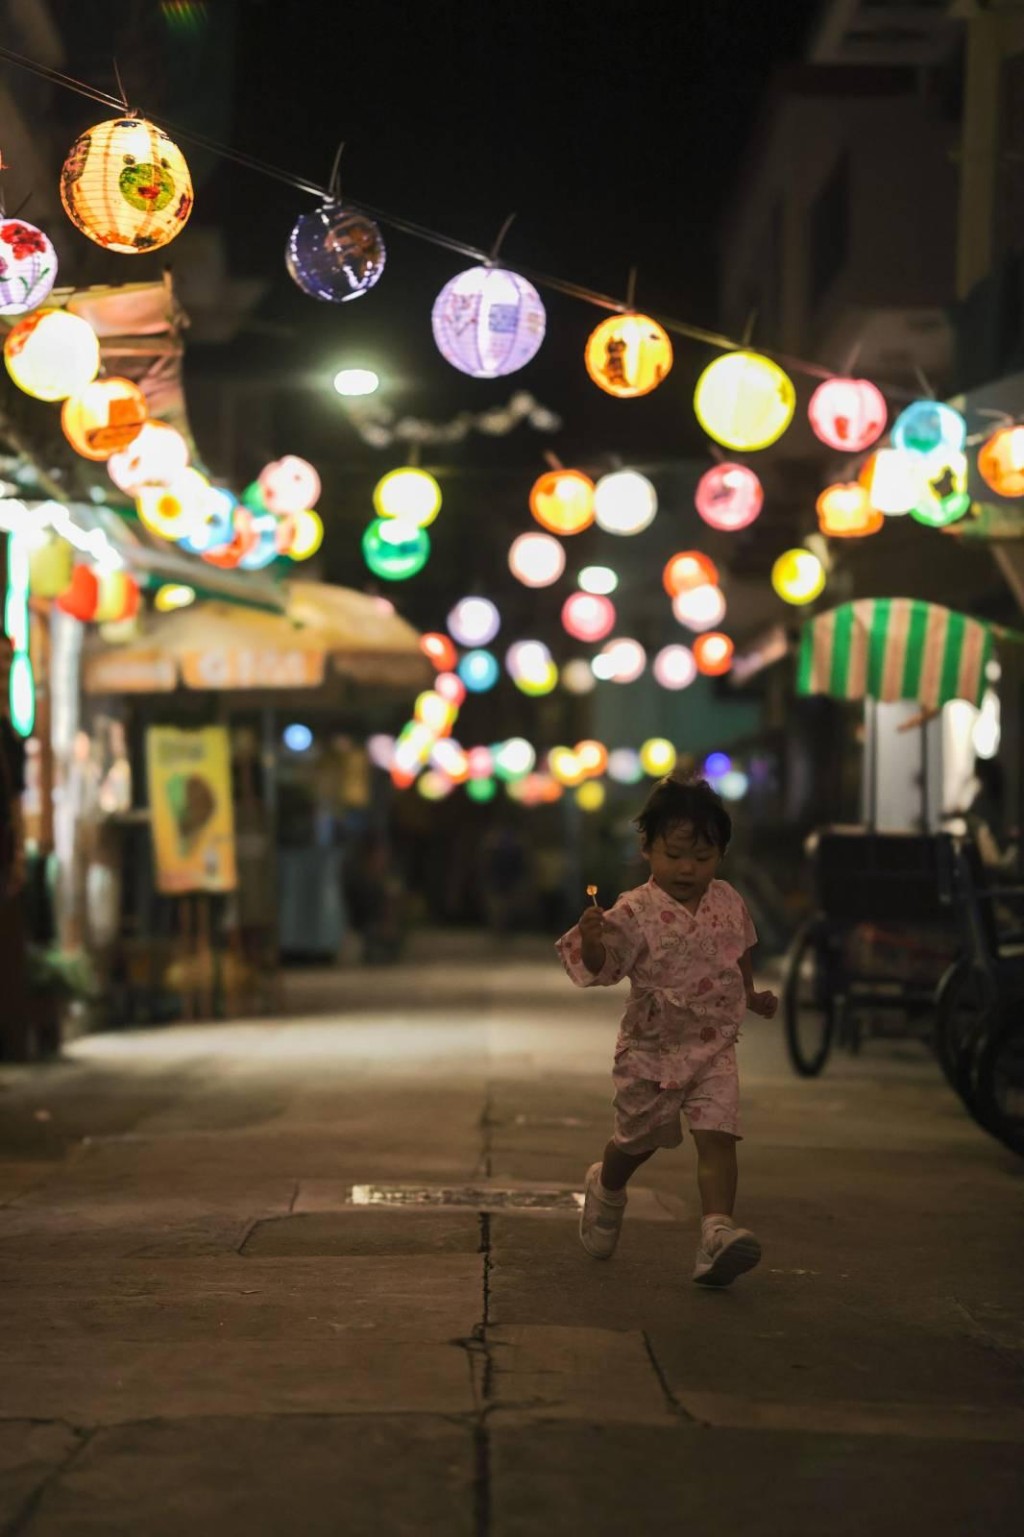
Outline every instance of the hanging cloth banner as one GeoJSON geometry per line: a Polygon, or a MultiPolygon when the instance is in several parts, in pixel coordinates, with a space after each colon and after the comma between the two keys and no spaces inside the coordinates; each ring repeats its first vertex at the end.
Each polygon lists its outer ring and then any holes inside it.
{"type": "Polygon", "coordinates": [[[804,623],[798,664],[797,691],[800,695],[823,694],[846,699],[870,698],[881,701],[912,700],[934,710],[954,698],[962,698],[979,707],[986,687],[986,667],[993,654],[993,626],[934,604],[906,598],[855,600],[804,623]]]}
{"type": "Polygon", "coordinates": [[[158,889],[161,893],[224,892],[237,889],[229,736],[226,727],[211,727],[189,730],[160,726],[147,729],[146,750],[152,832],[158,889]]]}

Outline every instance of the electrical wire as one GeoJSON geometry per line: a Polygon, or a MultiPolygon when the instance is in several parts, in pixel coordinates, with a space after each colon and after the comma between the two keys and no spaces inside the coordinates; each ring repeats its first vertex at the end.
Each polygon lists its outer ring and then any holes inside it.
{"type": "MultiPolygon", "coordinates": [[[[247,169],[327,202],[331,200],[332,189],[273,165],[195,131],[158,116],[150,119],[174,137],[247,169]]],[[[491,253],[439,231],[353,198],[350,205],[391,229],[486,265],[491,259],[491,253]]],[[[95,101],[124,116],[124,99],[0,46],[0,59],[54,84],[95,101]]],[[[535,285],[611,312],[625,312],[631,305],[618,298],[516,262],[516,271],[535,285]]],[[[671,316],[655,313],[651,315],[666,331],[723,351],[739,350],[749,344],[671,316]]],[[[824,380],[835,376],[835,371],[821,364],[766,348],[756,349],[763,355],[774,359],[788,370],[824,380]]],[[[878,386],[893,398],[914,399],[913,393],[900,386],[882,384],[878,386]]]]}

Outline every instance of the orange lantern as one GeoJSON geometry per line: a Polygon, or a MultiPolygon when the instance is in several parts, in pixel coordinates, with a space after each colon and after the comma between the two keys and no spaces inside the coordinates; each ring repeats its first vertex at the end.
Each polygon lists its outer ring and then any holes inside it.
{"type": "Polygon", "coordinates": [[[978,471],[985,483],[998,495],[1008,498],[1024,497],[1024,426],[1018,425],[999,429],[979,450],[977,463],[978,471]]]}
{"type": "Polygon", "coordinates": [[[556,469],[547,472],[536,481],[531,491],[529,502],[531,512],[538,523],[551,532],[565,536],[578,533],[592,524],[595,516],[594,499],[595,484],[586,475],[574,470],[556,469]]]}
{"type": "Polygon", "coordinates": [[[717,586],[719,581],[718,570],[712,561],[700,552],[691,550],[678,553],[669,559],[663,571],[663,584],[668,595],[673,598],[684,592],[706,585],[717,586]]]}
{"type": "Polygon", "coordinates": [[[75,451],[87,459],[99,462],[108,460],[113,453],[121,451],[138,436],[149,415],[146,400],[141,389],[130,380],[118,376],[91,382],[81,394],[66,399],[62,408],[61,423],[64,434],[75,451]]]}
{"type": "Polygon", "coordinates": [[[692,646],[693,655],[698,671],[706,676],[720,676],[726,674],[732,667],[734,644],[730,637],[720,632],[707,632],[696,637],[692,646]]]}
{"type": "Polygon", "coordinates": [[[673,362],[673,349],[667,333],[656,321],[646,315],[629,312],[603,320],[590,335],[585,350],[585,366],[590,377],[603,391],[619,398],[631,398],[647,394],[656,388],[669,373],[673,362]]]}
{"type": "Polygon", "coordinates": [[[74,568],[70,584],[67,588],[56,600],[56,606],[65,613],[83,622],[89,622],[95,617],[99,600],[99,582],[95,573],[90,567],[80,564],[74,568]]]}
{"type": "Polygon", "coordinates": [[[602,775],[607,767],[609,754],[607,749],[601,742],[591,739],[587,739],[577,743],[573,751],[576,758],[586,776],[602,775]]]}
{"type": "Polygon", "coordinates": [[[858,482],[832,484],[817,498],[816,507],[821,532],[830,537],[850,538],[867,536],[878,532],[884,524],[884,515],[873,507],[867,488],[858,482]]]}

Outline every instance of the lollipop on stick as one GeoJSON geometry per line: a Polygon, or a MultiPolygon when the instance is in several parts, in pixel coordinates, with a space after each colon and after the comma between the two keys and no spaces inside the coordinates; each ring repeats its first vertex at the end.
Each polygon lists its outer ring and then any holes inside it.
{"type": "Polygon", "coordinates": [[[591,884],[586,887],[586,894],[592,900],[593,905],[597,906],[597,899],[598,887],[595,885],[591,884]]]}

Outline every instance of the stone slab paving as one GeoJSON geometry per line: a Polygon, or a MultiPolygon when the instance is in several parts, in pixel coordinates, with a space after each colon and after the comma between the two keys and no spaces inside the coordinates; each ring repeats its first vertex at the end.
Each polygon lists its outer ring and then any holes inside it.
{"type": "Polygon", "coordinates": [[[1024,1507],[1024,1315],[1020,1282],[1024,1167],[972,1126],[917,1045],[871,1046],[811,1084],[788,1074],[777,1027],[751,1021],[740,1051],[746,1091],[740,1213],[765,1242],[764,1265],[727,1293],[708,1293],[689,1282],[697,1224],[691,1148],[653,1159],[634,1188],[619,1253],[596,1264],[578,1246],[572,1195],[609,1133],[608,1061],[620,999],[570,991],[547,950],[519,941],[497,953],[444,940],[425,961],[395,970],[298,979],[295,1017],[125,1033],[81,1040],[53,1067],[0,1069],[0,1537],[287,1537],[338,1533],[486,1537],[695,1529],[726,1537],[755,1530],[784,1537],[1017,1536],[1024,1507]],[[469,1204],[353,1205],[353,1186],[464,1193],[469,1204]],[[532,1192],[565,1204],[532,1213],[514,1205],[532,1192]]]}

